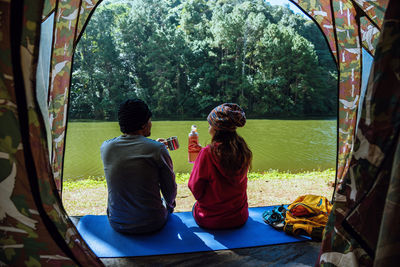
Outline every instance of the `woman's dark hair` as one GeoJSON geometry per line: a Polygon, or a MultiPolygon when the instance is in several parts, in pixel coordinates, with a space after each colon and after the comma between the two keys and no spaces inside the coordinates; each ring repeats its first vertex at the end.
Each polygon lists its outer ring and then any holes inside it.
{"type": "Polygon", "coordinates": [[[152,114],[145,102],[139,99],[128,99],[120,104],[118,112],[118,119],[120,127],[121,133],[132,133],[142,128],[143,125],[148,121],[152,114]]]}
{"type": "Polygon", "coordinates": [[[211,151],[214,157],[218,159],[223,168],[227,170],[233,174],[241,173],[247,171],[251,165],[252,159],[252,153],[244,139],[234,131],[226,131],[216,130],[211,143],[211,151]]]}

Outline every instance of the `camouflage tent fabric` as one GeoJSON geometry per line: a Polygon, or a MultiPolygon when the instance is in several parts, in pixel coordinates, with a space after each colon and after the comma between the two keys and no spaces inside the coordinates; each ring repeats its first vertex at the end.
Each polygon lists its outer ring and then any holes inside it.
{"type": "MultiPolygon", "coordinates": [[[[76,45],[89,17],[101,1],[95,0],[67,0],[63,1],[56,1],[54,8],[55,16],[55,22],[53,38],[53,49],[51,61],[49,99],[49,116],[52,138],[52,153],[51,157],[52,169],[56,185],[61,196],[62,189],[62,178],[64,151],[64,146],[66,134],[67,113],[71,75],[72,60],[76,45]]],[[[53,7],[52,3],[44,6],[49,6],[53,7]]]]}
{"type": "Polygon", "coordinates": [[[50,166],[42,116],[37,104],[35,90],[35,79],[43,2],[39,1],[0,1],[0,53],[1,57],[0,72],[0,137],[0,265],[19,266],[46,266],[50,265],[67,266],[102,266],[101,262],[91,251],[65,213],[55,185],[50,166]]]}
{"type": "MultiPolygon", "coordinates": [[[[102,264],[85,243],[67,216],[60,201],[63,156],[72,60],[76,44],[90,16],[100,1],[94,0],[48,0],[43,1],[0,1],[0,125],[5,127],[0,127],[0,246],[0,265],[19,266],[23,265],[98,266],[102,264]],[[49,95],[49,118],[43,118],[38,106],[35,89],[35,76],[37,61],[40,25],[51,14],[55,14],[49,95]],[[48,155],[44,120],[50,120],[52,137],[51,156],[48,155]]],[[[318,265],[366,265],[387,266],[395,264],[400,240],[399,226],[400,186],[399,176],[400,158],[399,127],[400,57],[399,2],[386,0],[292,0],[317,22],[326,38],[339,70],[338,173],[339,186],[335,198],[335,204],[326,228],[318,265]],[[355,129],[361,79],[361,59],[362,47],[376,57],[358,128],[355,129]]]]}
{"type": "Polygon", "coordinates": [[[366,1],[361,0],[347,1],[323,0],[317,1],[299,0],[294,2],[314,18],[325,35],[338,65],[339,75],[338,162],[337,170],[338,190],[334,197],[334,207],[325,230],[320,256],[317,265],[326,266],[395,266],[399,247],[400,233],[398,226],[400,222],[399,209],[400,203],[399,148],[400,108],[400,41],[399,20],[400,16],[399,1],[366,1]],[[375,58],[358,128],[355,129],[356,116],[360,90],[361,46],[375,58]],[[384,26],[382,20],[386,15],[384,26]],[[333,35],[329,29],[333,29],[333,35]]]}
{"type": "Polygon", "coordinates": [[[344,179],[335,197],[335,203],[326,228],[318,264],[325,266],[335,265],[340,266],[397,266],[398,258],[400,231],[400,134],[400,1],[390,1],[387,11],[380,38],[376,48],[375,57],[369,80],[361,117],[357,132],[349,170],[344,179]]]}
{"type": "Polygon", "coordinates": [[[357,112],[360,95],[361,81],[361,63],[362,48],[366,49],[369,53],[374,54],[374,48],[379,35],[384,13],[386,9],[388,0],[365,1],[363,0],[354,1],[350,0],[291,0],[297,5],[317,23],[324,34],[337,64],[339,72],[339,81],[338,96],[339,100],[338,117],[338,143],[337,180],[340,185],[348,169],[354,144],[354,137],[357,120],[357,112]]]}

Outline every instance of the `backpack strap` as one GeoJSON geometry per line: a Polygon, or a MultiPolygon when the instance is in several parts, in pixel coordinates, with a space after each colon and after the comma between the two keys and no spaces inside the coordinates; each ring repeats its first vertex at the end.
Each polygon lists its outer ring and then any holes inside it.
{"type": "Polygon", "coordinates": [[[315,241],[321,241],[322,237],[323,231],[325,227],[316,227],[308,224],[304,224],[300,223],[290,224],[286,223],[283,230],[287,233],[293,235],[302,235],[309,236],[315,241]]]}

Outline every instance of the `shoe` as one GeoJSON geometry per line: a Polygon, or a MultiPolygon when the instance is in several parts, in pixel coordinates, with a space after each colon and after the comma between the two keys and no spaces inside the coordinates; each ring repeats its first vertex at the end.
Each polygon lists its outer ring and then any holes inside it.
{"type": "Polygon", "coordinates": [[[264,222],[270,225],[276,229],[281,230],[283,229],[286,215],[286,208],[282,205],[277,207],[276,207],[271,210],[265,211],[262,216],[263,216],[263,218],[264,222]]]}

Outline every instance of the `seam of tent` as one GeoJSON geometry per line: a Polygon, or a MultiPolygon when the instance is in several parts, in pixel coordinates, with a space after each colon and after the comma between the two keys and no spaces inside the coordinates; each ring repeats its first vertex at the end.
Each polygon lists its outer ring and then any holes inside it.
{"type": "MultiPolygon", "coordinates": [[[[72,78],[73,68],[74,58],[77,44],[79,41],[87,25],[98,6],[102,1],[103,0],[99,0],[93,8],[85,22],[85,23],[81,30],[78,37],[74,39],[73,46],[73,53],[71,59],[70,84],[69,82],[68,93],[67,106],[67,110],[63,111],[66,112],[66,120],[65,131],[64,140],[63,159],[61,169],[61,177],[60,190],[61,194],[59,194],[60,198],[62,199],[63,178],[64,170],[65,155],[67,139],[68,121],[69,112],[70,108],[70,101],[71,93],[70,95],[72,78]]],[[[78,27],[80,14],[79,13],[77,20],[77,25],[78,27]]],[[[76,35],[78,28],[77,26],[75,30],[75,35],[76,35]]],[[[79,9],[80,9],[82,5],[82,1],[80,1],[80,4],[79,9]]]]}
{"type": "Polygon", "coordinates": [[[340,68],[340,64],[338,47],[338,43],[336,29],[336,24],[334,10],[332,1],[330,1],[330,6],[332,14],[332,24],[334,31],[334,37],[336,49],[337,57],[338,76],[337,79],[337,133],[336,154],[336,165],[335,178],[334,189],[332,195],[332,204],[334,201],[337,188],[338,180],[337,173],[338,175],[339,148],[339,142],[340,138],[339,134],[340,122],[339,118],[340,110],[339,97],[340,99],[340,75],[341,77],[340,68]]]}
{"type": "MultiPolygon", "coordinates": [[[[67,139],[66,137],[67,135],[68,118],[70,102],[70,91],[72,78],[72,74],[75,51],[76,45],[75,40],[73,43],[73,53],[71,58],[70,79],[68,90],[67,108],[68,109],[63,111],[66,112],[66,123],[64,133],[65,131],[64,138],[64,142],[63,157],[61,169],[61,174],[60,178],[61,180],[60,187],[60,192],[57,192],[57,196],[60,200],[60,203],[62,203],[62,197],[63,179],[64,161],[65,163],[64,157],[65,159],[65,151],[67,139]]],[[[76,35],[78,28],[80,13],[79,11],[76,21],[75,34],[73,35],[76,35]]],[[[90,17],[94,12],[98,5],[96,5],[92,10],[90,15],[86,21],[85,26],[86,26],[90,18],[90,17]]],[[[60,207],[64,213],[68,215],[63,204],[60,207]]],[[[86,242],[83,238],[79,231],[76,231],[76,234],[80,236],[80,239],[86,242]]],[[[80,1],[79,10],[80,10],[82,5],[82,1],[80,1]]],[[[94,257],[98,259],[97,255],[95,255],[93,251],[92,252],[94,257]]],[[[88,244],[87,246],[90,251],[91,251],[91,250],[88,244]]],[[[84,28],[84,26],[81,31],[81,33],[83,32],[84,28]]],[[[68,220],[69,220],[72,225],[72,223],[68,216],[68,220]]],[[[53,44],[52,51],[54,47],[54,45],[53,44]]],[[[54,40],[54,35],[53,37],[53,42],[54,40]]],[[[58,6],[58,2],[57,0],[57,4],[58,6]]],[[[100,0],[101,3],[102,0],[100,0]]]]}
{"type": "MultiPolygon", "coordinates": [[[[25,87],[23,82],[21,66],[20,46],[22,25],[23,3],[20,1],[11,1],[11,14],[10,25],[13,30],[13,34],[10,34],[11,52],[13,62],[14,86],[16,93],[16,98],[19,122],[19,126],[21,130],[21,141],[23,145],[23,149],[25,166],[27,172],[27,176],[33,199],[43,222],[49,234],[64,253],[77,265],[78,262],[72,252],[68,247],[63,238],[59,233],[56,227],[43,208],[43,204],[39,192],[39,187],[36,169],[32,156],[32,152],[29,137],[28,115],[25,91],[25,87]]],[[[38,40],[40,40],[40,27],[37,27],[38,40]]]]}
{"type": "MultiPolygon", "coordinates": [[[[359,26],[358,29],[358,35],[359,43],[361,44],[360,51],[360,77],[359,92],[360,98],[361,98],[362,87],[363,69],[363,55],[362,57],[363,51],[363,47],[361,31],[361,22],[360,18],[364,15],[361,14],[364,13],[360,8],[357,7],[355,8],[357,13],[355,18],[359,26]]],[[[355,118],[356,122],[358,121],[359,110],[362,109],[362,105],[360,108],[361,99],[360,99],[359,99],[357,110],[355,114],[355,118]]],[[[354,132],[353,137],[353,146],[354,148],[354,144],[358,127],[357,128],[358,124],[359,123],[356,123],[354,132]]],[[[365,52],[368,49],[364,49],[365,52]]]]}
{"type": "MultiPolygon", "coordinates": [[[[52,41],[50,55],[49,77],[49,81],[47,91],[47,106],[49,106],[50,94],[51,82],[52,78],[52,64],[54,48],[54,44],[55,40],[54,36],[56,27],[56,19],[58,12],[58,1],[56,1],[56,4],[54,13],[53,30],[52,37],[52,41]]],[[[53,156],[53,149],[52,152],[50,156],[50,160],[53,156]]]]}
{"type": "MultiPolygon", "coordinates": [[[[51,11],[51,13],[50,11],[48,15],[43,18],[42,17],[42,22],[43,22],[49,18],[54,12],[55,14],[55,9],[51,11]]],[[[58,1],[56,4],[57,7],[58,3],[58,1]]]]}
{"type": "MultiPolygon", "coordinates": [[[[354,7],[356,8],[358,14],[358,11],[362,12],[366,18],[368,18],[369,21],[380,31],[381,31],[381,27],[380,27],[372,20],[370,18],[368,14],[353,0],[350,1],[352,2],[354,7]]],[[[360,16],[362,16],[361,13],[360,16]]]]}
{"type": "MultiPolygon", "coordinates": [[[[293,0],[288,0],[296,6],[306,15],[316,24],[321,33],[325,40],[330,53],[332,58],[334,61],[336,65],[337,70],[339,73],[339,57],[337,53],[337,57],[335,57],[330,47],[330,45],[327,37],[323,31],[322,31],[321,27],[315,19],[311,16],[299,5],[293,0]]],[[[332,21],[334,24],[334,19],[332,15],[332,21]]],[[[335,37],[335,44],[337,48],[336,40],[337,41],[335,37]]],[[[334,32],[335,34],[335,31],[334,32]]]]}
{"type": "MultiPolygon", "coordinates": [[[[64,110],[66,118],[65,123],[64,135],[63,139],[64,139],[62,160],[61,165],[60,186],[60,196],[62,199],[63,180],[65,156],[65,152],[66,148],[68,124],[68,117],[70,102],[70,92],[71,88],[72,74],[75,51],[75,39],[72,44],[73,46],[72,50],[71,63],[70,71],[69,76],[69,83],[68,87],[67,94],[68,95],[66,103],[67,103],[66,108],[67,106],[66,110],[64,110]]],[[[78,11],[78,15],[76,19],[76,24],[75,29],[74,36],[76,36],[78,29],[79,19],[81,14],[78,11]]],[[[82,5],[82,1],[83,0],[79,1],[79,5],[78,10],[80,10],[82,5]]]]}
{"type": "MultiPolygon", "coordinates": [[[[99,5],[102,1],[103,0],[99,0],[96,4],[91,11],[82,28],[80,32],[78,37],[74,39],[73,46],[73,53],[71,58],[71,62],[70,81],[68,91],[67,108],[68,109],[63,112],[66,112],[66,120],[65,131],[64,140],[63,159],[61,169],[61,180],[60,187],[61,194],[59,194],[61,199],[62,199],[63,178],[64,170],[65,155],[67,140],[68,121],[70,106],[70,101],[71,93],[70,95],[72,78],[73,68],[74,58],[77,44],[82,36],[85,29],[92,16],[99,5]]],[[[75,30],[75,37],[78,30],[78,27],[80,14],[79,13],[77,20],[77,26],[75,30]]],[[[80,4],[79,9],[80,9],[82,5],[82,1],[80,1],[80,4]]]]}
{"type": "MultiPolygon", "coordinates": [[[[359,35],[361,38],[361,17],[363,17],[367,20],[375,27],[380,31],[378,32],[381,32],[381,28],[376,25],[373,20],[371,20],[369,16],[362,10],[361,9],[362,14],[360,14],[360,18],[359,23],[360,27],[358,28],[360,28],[359,35]]],[[[364,47],[364,45],[362,41],[360,39],[361,42],[360,43],[361,45],[364,49],[366,51],[373,57],[374,57],[374,53],[373,55],[370,50],[368,48],[364,47]]]]}
{"type": "MultiPolygon", "coordinates": [[[[53,28],[52,32],[50,56],[49,73],[48,79],[49,79],[48,83],[47,94],[47,99],[46,103],[48,112],[46,120],[47,118],[48,120],[50,115],[49,113],[49,109],[50,93],[52,77],[52,72],[53,67],[52,65],[54,49],[55,37],[54,38],[55,33],[57,16],[58,12],[58,1],[56,1],[54,12],[53,28]]],[[[52,159],[54,155],[53,148],[52,150],[53,144],[53,138],[52,134],[50,134],[51,138],[51,142],[47,146],[51,148],[50,151],[49,160],[50,164],[50,168],[52,172],[52,178],[54,181],[54,174],[53,169],[51,165],[52,163],[52,159]]],[[[49,124],[49,131],[51,131],[52,127],[53,126],[49,124]]],[[[61,194],[59,193],[57,189],[57,194],[61,194]]]]}
{"type": "MultiPolygon", "coordinates": [[[[99,0],[93,8],[90,13],[87,19],[86,20],[84,25],[81,30],[79,34],[80,35],[76,37],[74,43],[74,53],[75,55],[75,50],[78,43],[90,20],[95,11],[99,5],[104,0],[99,0]]],[[[72,71],[72,65],[71,67],[71,73],[72,71]]],[[[68,106],[68,111],[69,109],[69,104],[68,106]]],[[[73,59],[72,62],[73,64],[73,59]]]]}
{"type": "Polygon", "coordinates": [[[339,104],[339,97],[340,79],[339,81],[340,76],[340,72],[338,70],[337,89],[337,113],[336,117],[337,123],[336,136],[337,140],[336,145],[336,163],[335,176],[334,189],[333,189],[331,202],[333,203],[336,192],[338,179],[337,178],[338,169],[339,151],[339,104]]]}
{"type": "MultiPolygon", "coordinates": [[[[339,103],[340,85],[340,64],[338,50],[338,44],[337,39],[336,30],[333,31],[335,44],[337,53],[335,58],[331,48],[327,37],[316,20],[306,12],[302,7],[292,0],[288,0],[295,5],[315,23],[318,27],[325,40],[331,55],[336,65],[338,77],[337,80],[337,88],[336,86],[337,94],[337,100],[336,113],[337,111],[336,117],[337,123],[336,136],[337,140],[336,145],[336,160],[335,177],[334,190],[333,190],[331,202],[334,202],[334,197],[336,192],[337,182],[338,165],[339,153],[339,111],[340,107],[339,103]]],[[[333,5],[330,1],[330,5],[332,17],[332,24],[334,29],[336,29],[333,5]]]]}
{"type": "MultiPolygon", "coordinates": [[[[374,56],[368,48],[364,47],[362,40],[361,29],[361,17],[362,17],[366,18],[369,22],[381,32],[381,28],[377,26],[373,20],[371,20],[369,16],[356,4],[355,4],[353,0],[352,1],[354,6],[357,13],[356,18],[357,21],[360,26],[358,28],[358,34],[360,41],[359,39],[362,49],[363,47],[365,51],[367,51],[373,58],[374,56]]],[[[360,61],[361,63],[361,76],[362,74],[362,56],[360,61]]],[[[361,87],[360,89],[360,94],[361,92],[361,87]]]]}

